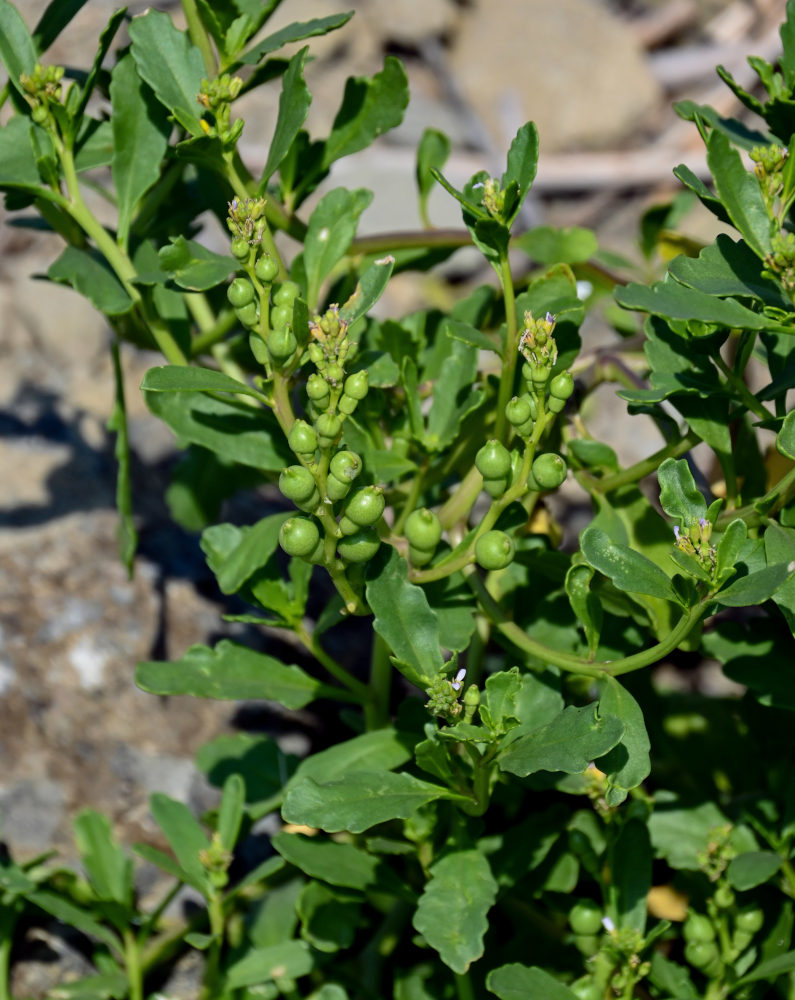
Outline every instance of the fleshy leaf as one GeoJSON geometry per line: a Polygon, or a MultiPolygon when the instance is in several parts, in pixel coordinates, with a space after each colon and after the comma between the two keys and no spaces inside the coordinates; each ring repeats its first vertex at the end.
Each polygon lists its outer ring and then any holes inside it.
{"type": "Polygon", "coordinates": [[[621,720],[625,729],[620,743],[599,760],[599,767],[607,776],[606,799],[609,805],[616,806],[626,799],[628,791],[640,785],[651,772],[650,743],[641,708],[633,697],[615,678],[607,675],[600,684],[600,711],[621,720]]]}
{"type": "Polygon", "coordinates": [[[770,224],[758,180],[754,174],[746,170],[739,153],[730,145],[729,140],[722,132],[712,129],[707,140],[707,162],[715,183],[716,192],[727,211],[733,223],[759,258],[763,259],[771,250],[770,224]]]}
{"type": "Polygon", "coordinates": [[[450,853],[431,866],[431,876],[419,901],[412,921],[413,925],[439,954],[444,963],[460,975],[466,973],[472,963],[483,955],[484,948],[483,939],[488,927],[487,915],[495,901],[498,887],[485,856],[475,849],[450,853]]]}
{"type": "Polygon", "coordinates": [[[141,390],[153,392],[220,392],[256,396],[261,394],[245,383],[216,370],[196,366],[167,365],[147,370],[141,385],[141,390]]]}
{"type": "Polygon", "coordinates": [[[266,163],[263,171],[261,183],[267,182],[283,161],[306,119],[312,98],[303,76],[304,63],[309,49],[305,47],[292,57],[282,78],[282,91],[279,102],[279,108],[266,163]]]}
{"type": "Polygon", "coordinates": [[[670,601],[677,601],[677,596],[669,578],[662,569],[645,556],[627,546],[614,543],[604,531],[595,527],[588,527],[581,536],[581,550],[591,565],[610,579],[618,589],[631,593],[644,594],[670,601]]]}
{"type": "Polygon", "coordinates": [[[680,527],[685,527],[706,516],[707,508],[706,502],[698,489],[687,461],[668,458],[660,466],[658,472],[658,480],[660,487],[660,504],[669,517],[677,519],[680,523],[680,527]]]}
{"type": "Polygon", "coordinates": [[[576,994],[565,985],[554,978],[541,968],[524,966],[518,963],[513,963],[491,970],[486,979],[487,988],[502,1000],[529,1000],[537,997],[546,1000],[576,1000],[576,994]]]}
{"type": "Polygon", "coordinates": [[[729,882],[737,890],[744,891],[760,885],[772,878],[780,870],[783,860],[780,855],[772,851],[753,851],[739,854],[730,861],[726,873],[729,882]]]}
{"type": "Polygon", "coordinates": [[[354,238],[359,217],[372,200],[372,192],[365,189],[348,190],[339,186],[326,194],[310,216],[303,259],[307,280],[307,302],[313,310],[316,306],[321,284],[346,252],[354,238]]]}
{"type": "Polygon", "coordinates": [[[541,728],[515,739],[499,754],[498,761],[501,770],[524,777],[539,771],[563,772],[573,774],[583,773],[590,762],[601,757],[618,744],[624,733],[624,724],[620,719],[607,715],[600,715],[596,703],[577,708],[569,705],[553,720],[541,728]]]}
{"type": "Polygon", "coordinates": [[[48,270],[48,276],[51,280],[69,285],[89,300],[98,310],[112,316],[123,315],[132,309],[134,302],[105,261],[92,253],[72,246],[67,246],[48,270]]]}

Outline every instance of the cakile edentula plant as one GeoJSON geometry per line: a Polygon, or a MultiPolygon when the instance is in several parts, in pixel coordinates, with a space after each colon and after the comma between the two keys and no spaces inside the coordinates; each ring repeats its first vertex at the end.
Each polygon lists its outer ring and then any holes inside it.
{"type": "MultiPolygon", "coordinates": [[[[101,815],[85,810],[75,824],[84,875],[37,860],[0,863],[0,998],[6,996],[18,929],[51,917],[76,928],[97,972],[57,994],[88,998],[160,997],[172,964],[192,948],[201,954],[201,998],[315,1000],[519,1000],[755,1000],[795,998],[795,804],[791,736],[795,696],[795,423],[790,408],[794,369],[795,3],[787,3],[779,68],[755,59],[758,95],[721,76],[761,122],[753,126],[684,101],[676,109],[702,132],[713,184],[679,166],[675,175],[733,234],[673,260],[661,281],[618,286],[589,231],[518,228],[519,212],[535,178],[539,136],[530,122],[517,131],[500,178],[477,172],[460,191],[443,174],[451,144],[430,128],[419,143],[416,170],[422,219],[436,183],[461,205],[463,228],[357,237],[357,221],[374,196],[327,180],[334,161],[363,149],[401,121],[408,97],[404,68],[390,55],[376,75],[348,80],[327,135],[307,134],[309,44],[285,59],[281,47],[344,27],[350,12],[266,31],[275,3],[183,1],[184,32],[163,11],[112,15],[88,73],[45,66],[42,55],[81,5],[52,3],[32,33],[13,4],[0,0],[0,54],[8,72],[0,141],[0,181],[9,209],[33,215],[67,243],[47,275],[88,296],[113,329],[122,557],[132,566],[136,540],[119,344],[159,348],[166,364],[146,372],[143,398],[187,450],[168,497],[174,519],[195,531],[223,595],[236,595],[239,621],[263,628],[262,650],[227,640],[189,647],[178,661],[139,663],[135,680],[152,694],[274,701],[313,716],[317,750],[299,762],[265,734],[223,734],[199,751],[196,764],[222,791],[218,809],[200,819],[167,795],[153,795],[150,810],[171,852],[143,843],[132,849],[173,881],[162,902],[144,913],[137,898],[131,860],[101,815]],[[476,246],[486,263],[482,284],[446,289],[453,306],[376,319],[371,312],[395,271],[425,273],[462,246],[476,246]],[[588,431],[588,405],[606,381],[618,386],[613,418],[659,430],[660,447],[631,466],[588,431]],[[245,162],[235,101],[261,86],[282,87],[264,165],[245,162]],[[281,508],[250,525],[217,523],[223,500],[251,483],[272,484],[281,508]],[[625,310],[609,350],[583,350],[579,328],[611,290],[625,310]],[[745,688],[741,697],[700,693],[705,659],[745,688]],[[266,816],[272,853],[246,872],[241,847],[266,816]],[[163,914],[182,885],[202,903],[176,924],[163,914]],[[560,530],[571,495],[588,515],[577,538],[560,530]],[[226,252],[208,250],[202,227],[211,218],[228,241],[226,252]],[[87,192],[101,190],[116,216],[100,223],[87,192]],[[290,633],[295,662],[279,660],[269,639],[290,633]],[[666,687],[661,662],[671,663],[681,683],[666,687]]],[[[642,246],[648,258],[681,213],[681,199],[644,216],[642,246]]]]}

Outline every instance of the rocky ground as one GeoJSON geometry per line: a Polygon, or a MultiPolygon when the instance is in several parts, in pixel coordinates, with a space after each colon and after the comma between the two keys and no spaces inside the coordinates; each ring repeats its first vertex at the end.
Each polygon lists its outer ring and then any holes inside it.
{"type": "MultiPolygon", "coordinates": [[[[28,857],[51,846],[70,853],[70,820],[86,805],[107,811],[125,843],[155,835],[146,805],[150,792],[161,789],[201,810],[213,795],[193,765],[193,753],[204,741],[235,725],[267,725],[298,753],[308,745],[301,724],[287,728],[266,708],[245,714],[243,706],[145,696],[132,683],[136,660],[179,656],[188,645],[231,634],[194,536],[173,528],[160,498],[176,454],[172,436],[144,408],[137,390],[142,374],[159,358],[129,351],[125,357],[141,546],[131,581],[116,557],[113,444],[105,428],[112,393],[107,329],[87,303],[69,290],[35,279],[60,250],[57,238],[10,226],[8,215],[0,232],[0,763],[0,836],[15,856],[28,857]]],[[[478,0],[348,0],[284,0],[273,27],[354,6],[357,14],[344,30],[312,44],[318,59],[308,68],[308,82],[315,95],[308,128],[319,134],[334,114],[346,76],[376,72],[386,51],[400,53],[409,69],[413,98],[405,124],[375,148],[339,164],[336,183],[374,188],[374,203],[361,222],[365,232],[414,226],[413,160],[417,139],[428,124],[445,130],[455,143],[449,171],[455,182],[484,167],[498,172],[507,142],[525,119],[537,121],[542,139],[541,169],[527,218],[532,222],[594,226],[604,246],[633,254],[640,208],[673,192],[670,169],[682,160],[703,171],[697,136],[669,110],[674,97],[714,100],[717,61],[741,75],[746,52],[776,57],[776,24],[784,6],[776,0],[478,0]]],[[[95,39],[115,5],[97,0],[86,5],[49,60],[84,65],[92,58],[95,39]]],[[[278,96],[277,90],[245,108],[244,154],[254,162],[265,152],[278,96]]],[[[391,289],[387,307],[399,313],[415,306],[423,283],[400,281],[391,289]]],[[[636,434],[615,444],[626,461],[657,448],[657,439],[636,434]]],[[[249,494],[223,516],[254,521],[266,498],[249,494]]],[[[431,204],[438,225],[459,225],[457,207],[439,192],[431,204]]],[[[610,400],[590,416],[596,431],[610,425],[610,400]]],[[[41,0],[20,5],[31,25],[46,5],[41,0]]],[[[711,235],[701,217],[692,218],[692,233],[711,235]]],[[[158,6],[180,16],[176,2],[158,6]]]]}

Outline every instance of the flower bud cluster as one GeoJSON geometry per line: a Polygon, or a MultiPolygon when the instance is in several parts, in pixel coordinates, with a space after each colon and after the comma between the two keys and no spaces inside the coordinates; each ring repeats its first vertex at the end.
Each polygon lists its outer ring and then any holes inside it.
{"type": "Polygon", "coordinates": [[[20,83],[32,108],[32,117],[34,122],[39,125],[44,126],[50,117],[49,105],[54,104],[60,104],[62,100],[62,90],[61,81],[65,72],[64,67],[51,65],[45,67],[37,63],[32,74],[22,73],[20,77],[20,83]]]}
{"type": "Polygon", "coordinates": [[[225,73],[213,80],[203,79],[196,101],[211,113],[211,121],[203,116],[200,123],[205,134],[219,138],[226,147],[233,147],[242,133],[244,123],[241,118],[231,123],[231,104],[240,93],[243,83],[242,78],[225,73]]]}
{"type": "Polygon", "coordinates": [[[240,199],[235,197],[228,205],[227,225],[233,237],[245,239],[252,246],[260,244],[262,237],[267,225],[265,216],[266,198],[254,198],[240,199]]]}
{"type": "Polygon", "coordinates": [[[494,219],[502,220],[505,207],[505,192],[501,190],[499,182],[494,178],[490,177],[482,183],[483,193],[481,204],[494,219]]]}
{"type": "Polygon", "coordinates": [[[771,239],[771,251],[766,255],[765,262],[766,270],[776,279],[780,281],[783,287],[789,292],[795,291],[795,233],[788,232],[784,233],[779,232],[774,234],[771,239]]]}
{"type": "Polygon", "coordinates": [[[455,722],[463,711],[463,706],[459,699],[462,692],[466,671],[461,667],[452,680],[448,677],[443,675],[437,675],[426,692],[429,699],[425,706],[433,715],[440,716],[450,723],[455,722]]]}
{"type": "Polygon", "coordinates": [[[556,321],[553,313],[547,312],[543,319],[535,319],[530,311],[524,313],[524,326],[520,336],[519,349],[525,360],[523,374],[532,387],[541,388],[548,381],[557,358],[557,346],[553,336],[556,321]]]}
{"type": "Polygon", "coordinates": [[[678,526],[674,526],[675,546],[681,551],[696,558],[703,568],[713,575],[716,569],[716,548],[710,544],[712,529],[712,523],[705,518],[700,518],[692,522],[686,531],[682,531],[678,526]]]}
{"type": "Polygon", "coordinates": [[[784,147],[774,144],[767,146],[758,146],[753,148],[749,155],[754,164],[754,171],[759,181],[761,190],[766,203],[770,209],[774,200],[781,192],[783,188],[782,171],[788,157],[788,150],[784,147]]]}

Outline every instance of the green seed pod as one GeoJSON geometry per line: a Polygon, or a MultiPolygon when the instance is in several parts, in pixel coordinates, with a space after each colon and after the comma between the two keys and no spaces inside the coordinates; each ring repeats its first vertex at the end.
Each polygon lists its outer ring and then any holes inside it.
{"type": "Polygon", "coordinates": [[[562,457],[553,453],[546,453],[535,458],[532,467],[532,474],[536,484],[543,490],[553,490],[557,488],[564,482],[567,472],[567,465],[562,457]]]}
{"type": "Polygon", "coordinates": [[[306,385],[307,396],[314,402],[320,405],[329,400],[330,392],[328,384],[320,375],[314,373],[309,376],[306,385]]]}
{"type": "Polygon", "coordinates": [[[604,996],[604,989],[595,983],[590,976],[585,976],[571,985],[570,990],[578,1000],[603,1000],[604,996]]]}
{"type": "Polygon", "coordinates": [[[342,430],[342,422],[338,416],[328,413],[321,413],[315,422],[315,426],[321,448],[329,448],[335,441],[342,430]]]}
{"type": "Polygon", "coordinates": [[[297,419],[293,425],[288,436],[288,443],[291,450],[296,454],[302,456],[314,456],[317,446],[317,435],[314,428],[308,423],[301,419],[297,419]]]}
{"type": "Polygon", "coordinates": [[[349,375],[346,379],[344,385],[344,390],[345,394],[358,401],[364,399],[368,391],[368,374],[366,369],[349,375]]]}
{"type": "Polygon", "coordinates": [[[275,290],[274,297],[274,302],[279,306],[288,306],[292,307],[292,303],[300,294],[300,288],[295,282],[289,281],[285,281],[275,290]]]}
{"type": "Polygon", "coordinates": [[[279,272],[279,265],[268,253],[262,253],[258,258],[255,264],[255,274],[258,279],[265,284],[271,284],[279,272]]]}
{"type": "Polygon", "coordinates": [[[581,935],[589,935],[601,933],[602,927],[602,908],[593,900],[586,899],[577,901],[569,912],[569,923],[574,933],[581,935]]]}
{"type": "Polygon", "coordinates": [[[282,525],[279,534],[279,541],[282,548],[289,556],[306,557],[313,554],[320,540],[320,534],[317,524],[308,518],[300,517],[288,518],[282,525]]]}
{"type": "Polygon", "coordinates": [[[511,425],[518,428],[520,426],[533,421],[530,403],[530,398],[526,395],[519,397],[514,397],[508,403],[505,408],[506,418],[511,425]]]}
{"type": "Polygon", "coordinates": [[[308,344],[307,349],[310,358],[317,367],[321,367],[325,362],[325,356],[322,347],[317,342],[313,341],[308,344]]]}
{"type": "Polygon", "coordinates": [[[336,453],[331,459],[329,468],[330,474],[349,485],[357,478],[361,471],[362,467],[362,461],[359,455],[351,451],[343,450],[336,453]]]}
{"type": "Polygon", "coordinates": [[[345,536],[349,536],[355,534],[360,530],[360,526],[354,522],[344,514],[339,518],[338,526],[340,533],[345,536]]]}
{"type": "Polygon", "coordinates": [[[584,957],[590,957],[594,955],[599,951],[600,945],[600,937],[596,935],[576,935],[574,939],[574,944],[584,957]]]}
{"type": "Polygon", "coordinates": [[[283,306],[277,306],[271,309],[270,316],[270,320],[271,326],[274,330],[283,328],[292,323],[293,313],[292,305],[285,305],[283,306]]]}
{"type": "Polygon", "coordinates": [[[330,384],[336,387],[342,384],[344,379],[344,370],[340,364],[333,362],[327,365],[325,373],[325,377],[330,384]]]}
{"type": "Polygon", "coordinates": [[[574,391],[574,381],[572,376],[569,371],[564,371],[553,378],[549,386],[549,390],[550,396],[558,399],[564,401],[568,400],[574,391]]]}
{"type": "Polygon", "coordinates": [[[297,341],[290,327],[289,326],[284,328],[272,329],[269,334],[266,343],[267,348],[272,358],[277,362],[284,362],[292,356],[297,348],[297,341]]]}
{"type": "Polygon", "coordinates": [[[716,959],[719,959],[719,949],[717,943],[713,941],[693,941],[687,943],[684,950],[684,954],[686,959],[689,964],[698,969],[704,970],[709,966],[713,964],[716,959]]]}
{"type": "Polygon", "coordinates": [[[711,921],[706,915],[691,911],[688,915],[683,927],[683,935],[686,941],[690,942],[694,942],[698,941],[702,942],[715,940],[716,935],[716,931],[711,921]]]}
{"type": "Polygon", "coordinates": [[[491,440],[482,446],[475,456],[475,464],[484,479],[500,479],[508,476],[511,465],[510,454],[505,446],[496,440],[491,440]]]}
{"type": "Polygon", "coordinates": [[[717,889],[713,897],[716,905],[722,909],[729,909],[734,905],[735,899],[735,893],[729,884],[724,882],[717,889]]]}
{"type": "Polygon", "coordinates": [[[321,502],[319,491],[315,488],[313,491],[311,496],[305,501],[295,502],[297,507],[305,512],[312,513],[316,512],[321,502]]]}
{"type": "Polygon", "coordinates": [[[533,369],[531,378],[532,384],[536,387],[544,386],[550,377],[551,369],[545,366],[540,366],[533,369]]]}
{"type": "Polygon", "coordinates": [[[764,923],[764,913],[760,908],[752,904],[749,904],[739,909],[735,917],[735,928],[739,931],[745,932],[753,935],[757,933],[762,927],[764,923]]]}
{"type": "Polygon", "coordinates": [[[422,508],[413,511],[406,520],[404,530],[405,536],[412,547],[432,554],[440,542],[442,534],[442,525],[436,513],[426,508],[422,508]]]}
{"type": "Polygon", "coordinates": [[[346,497],[350,490],[352,484],[347,480],[341,480],[330,472],[326,481],[326,495],[333,503],[346,497]]]}
{"type": "Polygon", "coordinates": [[[502,496],[507,490],[509,483],[509,476],[497,478],[483,478],[483,488],[492,498],[496,499],[502,496]]]}
{"type": "Polygon", "coordinates": [[[563,411],[566,405],[566,400],[554,396],[550,396],[547,401],[547,409],[552,413],[557,414],[563,411]]]}
{"type": "Polygon", "coordinates": [[[421,567],[430,562],[433,558],[435,550],[431,549],[427,550],[423,549],[419,549],[411,545],[409,547],[409,557],[411,564],[415,567],[421,567]]]}
{"type": "Polygon", "coordinates": [[[257,304],[253,301],[241,308],[235,308],[236,315],[242,324],[247,328],[252,329],[257,326],[259,319],[257,304]]]}
{"type": "Polygon", "coordinates": [[[346,504],[345,511],[347,518],[359,527],[368,527],[374,525],[381,517],[385,508],[385,501],[382,488],[374,486],[367,486],[356,491],[346,504]]]}
{"type": "Polygon", "coordinates": [[[340,411],[346,415],[351,415],[355,410],[358,404],[358,400],[344,392],[340,399],[338,405],[340,411]]]}
{"type": "Polygon", "coordinates": [[[255,290],[253,285],[248,278],[238,277],[232,281],[227,290],[227,298],[231,305],[236,309],[241,309],[254,301],[255,297],[255,290]]]}
{"type": "Polygon", "coordinates": [[[309,501],[316,489],[315,480],[311,473],[304,466],[295,465],[284,468],[279,478],[279,489],[286,498],[296,503],[309,501]]]}
{"type": "Polygon", "coordinates": [[[247,240],[241,237],[237,237],[231,241],[231,251],[233,256],[237,259],[243,261],[247,261],[250,255],[251,248],[247,240]]]}
{"type": "Polygon", "coordinates": [[[34,122],[35,123],[40,126],[44,126],[48,120],[48,111],[44,105],[39,104],[34,107],[31,112],[31,117],[34,122]]]}
{"type": "Polygon", "coordinates": [[[339,556],[344,560],[350,563],[362,563],[371,560],[375,555],[381,543],[376,533],[371,529],[363,529],[342,539],[338,542],[337,549],[339,556]]]}
{"type": "Polygon", "coordinates": [[[325,556],[325,543],[324,538],[320,537],[313,551],[309,555],[302,557],[308,562],[312,564],[320,564],[324,562],[325,556]]]}
{"type": "Polygon", "coordinates": [[[499,570],[508,566],[513,560],[515,553],[514,541],[504,532],[499,530],[490,530],[477,539],[475,546],[475,557],[479,565],[488,571],[499,570]]]}

